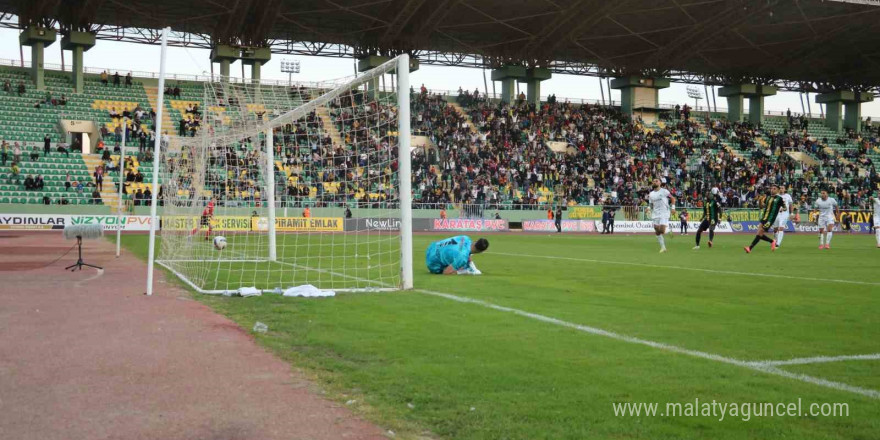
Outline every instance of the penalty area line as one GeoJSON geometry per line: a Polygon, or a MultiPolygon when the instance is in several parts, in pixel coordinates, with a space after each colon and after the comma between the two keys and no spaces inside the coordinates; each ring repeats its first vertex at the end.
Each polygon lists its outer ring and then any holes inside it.
{"type": "Polygon", "coordinates": [[[874,353],[870,354],[851,355],[831,356],[821,356],[802,358],[796,358],[785,360],[778,360],[756,361],[751,363],[757,365],[777,366],[788,365],[802,365],[820,363],[840,362],[844,361],[865,360],[871,361],[874,360],[880,360],[880,353],[874,353]]]}
{"type": "Polygon", "coordinates": [[[880,282],[871,282],[851,280],[834,279],[807,277],[802,277],[768,273],[759,273],[709,269],[666,265],[604,260],[555,256],[493,252],[492,255],[550,259],[593,263],[614,265],[618,265],[664,269],[680,270],[709,273],[728,275],[749,276],[797,280],[860,285],[875,286],[880,286],[880,282]]]}
{"type": "Polygon", "coordinates": [[[628,343],[646,346],[666,351],[736,366],[764,373],[792,379],[840,391],[848,392],[880,400],[880,391],[860,387],[816,377],[785,371],[772,364],[762,362],[746,361],[725,356],[681,347],[669,344],[647,340],[610,331],[595,327],[573,323],[555,318],[495,304],[482,300],[440,292],[414,288],[415,292],[463,303],[472,304],[499,311],[509,313],[534,320],[628,343]]]}

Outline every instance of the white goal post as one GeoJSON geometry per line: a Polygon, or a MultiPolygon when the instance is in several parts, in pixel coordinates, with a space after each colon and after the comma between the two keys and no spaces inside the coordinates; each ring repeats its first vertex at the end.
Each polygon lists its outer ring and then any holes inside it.
{"type": "Polygon", "coordinates": [[[200,122],[195,136],[174,137],[157,158],[161,176],[159,207],[162,211],[159,249],[157,261],[194,289],[206,294],[228,294],[250,286],[269,293],[304,284],[339,291],[363,291],[412,289],[413,281],[409,56],[403,54],[355,78],[305,86],[236,81],[228,77],[206,83],[198,107],[189,112],[190,98],[185,96],[169,107],[188,109],[180,115],[200,122]],[[224,242],[215,247],[213,239],[223,236],[224,242]],[[392,220],[384,222],[364,221],[368,219],[392,220]],[[377,228],[377,224],[400,226],[377,228]]]}

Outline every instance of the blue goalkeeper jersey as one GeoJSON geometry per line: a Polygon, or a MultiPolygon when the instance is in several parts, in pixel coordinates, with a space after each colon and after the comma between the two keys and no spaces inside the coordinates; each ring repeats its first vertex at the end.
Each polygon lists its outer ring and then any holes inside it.
{"type": "Polygon", "coordinates": [[[462,235],[449,238],[439,241],[431,243],[428,248],[426,254],[426,264],[430,272],[438,274],[442,273],[446,267],[451,266],[457,270],[467,267],[469,262],[472,244],[472,240],[467,236],[462,235]]]}

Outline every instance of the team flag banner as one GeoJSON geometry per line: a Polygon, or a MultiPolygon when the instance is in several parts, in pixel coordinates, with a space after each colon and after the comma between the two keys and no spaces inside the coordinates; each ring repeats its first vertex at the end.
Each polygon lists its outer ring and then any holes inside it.
{"type": "Polygon", "coordinates": [[[125,215],[121,216],[111,215],[102,216],[96,215],[43,214],[2,214],[0,218],[0,230],[44,230],[63,229],[67,225],[83,225],[100,224],[106,232],[119,230],[128,231],[150,231],[151,220],[149,216],[141,216],[125,215]]]}
{"type": "MultiPolygon", "coordinates": [[[[839,223],[841,217],[845,214],[849,214],[851,219],[852,223],[864,223],[866,224],[871,223],[872,219],[873,213],[869,211],[841,210],[840,211],[840,216],[836,217],[836,219],[839,223]]],[[[814,210],[809,212],[808,218],[810,222],[816,222],[818,219],[819,212],[814,210]]]]}
{"type": "Polygon", "coordinates": [[[602,206],[577,206],[573,207],[568,207],[568,215],[569,219],[578,220],[601,220],[602,216],[602,206]]]}
{"type": "MultiPolygon", "coordinates": [[[[595,222],[591,220],[562,220],[561,225],[563,232],[595,232],[596,230],[595,222]]],[[[526,232],[557,232],[555,221],[551,220],[524,220],[522,223],[522,230],[526,232]]]]}

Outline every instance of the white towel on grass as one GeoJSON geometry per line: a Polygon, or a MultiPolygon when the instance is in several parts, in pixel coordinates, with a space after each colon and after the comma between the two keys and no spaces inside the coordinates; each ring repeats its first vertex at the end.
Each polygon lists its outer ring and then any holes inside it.
{"type": "Polygon", "coordinates": [[[298,286],[289,288],[284,291],[283,296],[288,297],[334,297],[336,292],[328,290],[322,290],[310,284],[298,286]]]}
{"type": "Polygon", "coordinates": [[[242,287],[238,289],[238,294],[243,297],[257,296],[261,296],[261,290],[258,289],[254,287],[242,287]]]}

